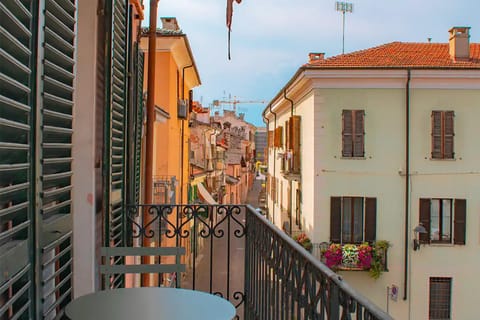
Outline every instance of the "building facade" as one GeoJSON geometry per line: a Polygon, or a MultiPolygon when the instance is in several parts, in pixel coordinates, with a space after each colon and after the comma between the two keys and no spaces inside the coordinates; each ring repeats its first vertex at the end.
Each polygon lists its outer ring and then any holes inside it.
{"type": "MultiPolygon", "coordinates": [[[[183,33],[179,26],[176,17],[161,17],[162,28],[156,30],[156,61],[155,68],[156,84],[155,93],[156,119],[154,132],[154,157],[153,161],[154,175],[153,199],[161,201],[157,203],[187,203],[189,174],[189,155],[188,143],[190,135],[189,121],[193,100],[192,89],[201,84],[200,78],[187,35],[183,33]],[[175,191],[175,197],[171,199],[172,195],[168,196],[167,190],[175,191]]],[[[145,30],[144,35],[141,39],[140,46],[148,54],[148,30],[145,30]]],[[[148,59],[145,58],[145,70],[148,68],[148,59]]],[[[145,71],[144,88],[146,89],[147,80],[145,71]]]]}
{"type": "Polygon", "coordinates": [[[325,59],[322,53],[310,54],[310,61],[300,69],[264,111],[269,131],[268,181],[267,186],[269,218],[289,233],[305,232],[314,243],[322,243],[325,251],[331,244],[374,244],[384,240],[390,243],[387,254],[386,271],[375,281],[368,272],[341,271],[345,260],[345,245],[336,268],[345,280],[397,319],[476,319],[474,290],[480,284],[475,273],[480,267],[480,217],[480,201],[477,194],[480,189],[480,152],[474,137],[480,134],[477,120],[480,116],[480,43],[470,43],[469,27],[451,28],[449,43],[408,43],[394,42],[377,47],[325,59]]]}

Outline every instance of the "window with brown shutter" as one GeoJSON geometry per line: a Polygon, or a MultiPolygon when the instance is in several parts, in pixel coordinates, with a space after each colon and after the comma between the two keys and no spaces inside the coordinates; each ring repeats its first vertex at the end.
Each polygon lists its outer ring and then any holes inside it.
{"type": "Polygon", "coordinates": [[[273,148],[274,144],[274,132],[273,130],[269,130],[268,133],[268,141],[267,143],[269,148],[273,148]]]}
{"type": "Polygon", "coordinates": [[[341,197],[331,197],[330,214],[330,241],[336,243],[340,243],[341,241],[341,197]]]}
{"type": "Polygon", "coordinates": [[[455,199],[454,218],[454,236],[453,240],[454,244],[465,245],[466,243],[466,199],[455,199]]]}
{"type": "Polygon", "coordinates": [[[432,111],[432,134],[431,132],[432,140],[432,150],[431,155],[433,159],[454,159],[454,111],[432,111]]]}
{"type": "Polygon", "coordinates": [[[364,157],[365,153],[364,140],[365,133],[364,122],[364,110],[343,110],[342,115],[342,157],[364,157]]]}
{"type": "Polygon", "coordinates": [[[281,146],[282,148],[282,144],[283,138],[282,136],[283,132],[283,128],[280,126],[275,129],[274,143],[274,147],[280,148],[281,146]]]}
{"type": "Polygon", "coordinates": [[[451,243],[463,245],[465,244],[466,214],[466,200],[462,199],[443,199],[434,198],[430,199],[420,199],[420,223],[424,226],[428,233],[420,234],[420,243],[451,243]]]}
{"type": "Polygon", "coordinates": [[[372,242],[376,240],[376,198],[350,197],[331,197],[330,234],[330,239],[332,242],[345,243],[361,243],[365,241],[372,242]]]}
{"type": "Polygon", "coordinates": [[[300,141],[301,135],[301,116],[294,116],[290,118],[290,140],[291,140],[290,144],[292,153],[291,162],[291,171],[294,173],[299,173],[301,169],[301,139],[300,141]]]}

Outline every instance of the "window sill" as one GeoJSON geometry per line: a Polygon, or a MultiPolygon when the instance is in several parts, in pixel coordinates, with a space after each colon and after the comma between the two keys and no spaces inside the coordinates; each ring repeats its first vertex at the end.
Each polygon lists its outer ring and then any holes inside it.
{"type": "Polygon", "coordinates": [[[435,158],[429,157],[428,159],[432,161],[455,161],[458,159],[454,158],[435,158]]]}
{"type": "Polygon", "coordinates": [[[452,247],[456,246],[455,244],[451,243],[432,242],[429,245],[429,246],[434,247],[452,247]]]}
{"type": "Polygon", "coordinates": [[[364,156],[365,157],[347,157],[341,156],[340,159],[345,160],[343,159],[348,160],[365,160],[368,159],[364,156]]]}

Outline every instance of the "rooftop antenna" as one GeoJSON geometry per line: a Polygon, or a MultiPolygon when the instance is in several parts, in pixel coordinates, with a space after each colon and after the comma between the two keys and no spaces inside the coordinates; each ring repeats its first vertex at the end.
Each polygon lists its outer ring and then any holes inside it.
{"type": "Polygon", "coordinates": [[[342,54],[344,54],[345,31],[345,13],[348,12],[353,13],[353,4],[351,3],[341,1],[337,1],[336,4],[336,11],[342,12],[343,20],[342,40],[342,54]]]}

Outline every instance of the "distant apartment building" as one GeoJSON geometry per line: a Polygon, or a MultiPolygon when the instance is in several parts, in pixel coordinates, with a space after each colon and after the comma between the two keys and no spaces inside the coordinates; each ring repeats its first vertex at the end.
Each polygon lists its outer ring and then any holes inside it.
{"type": "Polygon", "coordinates": [[[244,114],[237,115],[235,111],[225,110],[222,115],[217,111],[211,120],[213,128],[215,128],[220,132],[216,137],[216,142],[217,146],[225,146],[226,148],[224,155],[225,170],[226,174],[225,177],[226,185],[224,198],[222,203],[229,203],[236,204],[243,203],[246,199],[247,194],[253,183],[254,161],[253,152],[255,149],[254,136],[256,128],[255,126],[245,121],[244,114]]]}
{"type": "MultiPolygon", "coordinates": [[[[386,269],[376,281],[366,272],[342,271],[348,269],[337,266],[337,270],[346,281],[397,319],[477,319],[479,314],[476,309],[480,264],[480,149],[477,141],[480,133],[480,43],[470,43],[470,27],[455,27],[449,30],[449,43],[412,43],[394,42],[364,50],[328,58],[322,53],[312,53],[308,62],[299,69],[263,112],[268,124],[268,169],[267,186],[269,217],[275,224],[294,234],[305,232],[314,243],[324,243],[324,250],[331,244],[372,244],[384,239],[391,244],[386,256],[386,269]]],[[[339,256],[343,264],[346,256],[339,256]]]]}
{"type": "Polygon", "coordinates": [[[265,155],[267,150],[267,132],[266,127],[257,127],[254,138],[255,144],[255,161],[259,161],[259,162],[263,163],[267,160],[266,159],[265,155]]]}

